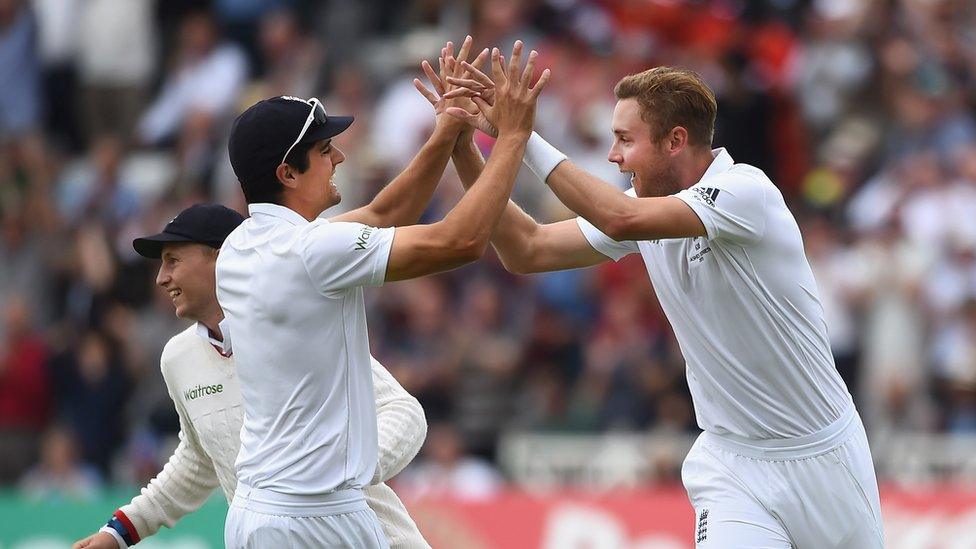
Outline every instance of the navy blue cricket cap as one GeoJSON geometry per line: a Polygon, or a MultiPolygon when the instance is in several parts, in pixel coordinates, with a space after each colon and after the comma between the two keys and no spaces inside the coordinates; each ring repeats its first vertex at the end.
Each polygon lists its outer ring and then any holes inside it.
{"type": "MultiPolygon", "coordinates": [[[[282,162],[286,152],[296,142],[313,108],[312,101],[290,96],[281,96],[258,101],[235,119],[232,127],[228,145],[229,157],[236,176],[243,183],[249,183],[264,178],[273,173],[282,162]]],[[[298,143],[307,143],[334,137],[349,127],[355,119],[351,116],[328,116],[322,106],[319,112],[298,143]]]]}
{"type": "Polygon", "coordinates": [[[137,253],[147,258],[160,259],[163,245],[167,243],[185,242],[203,244],[219,249],[228,235],[244,221],[244,217],[236,211],[218,204],[196,204],[184,210],[168,223],[161,233],[133,240],[133,247],[137,253]]]}

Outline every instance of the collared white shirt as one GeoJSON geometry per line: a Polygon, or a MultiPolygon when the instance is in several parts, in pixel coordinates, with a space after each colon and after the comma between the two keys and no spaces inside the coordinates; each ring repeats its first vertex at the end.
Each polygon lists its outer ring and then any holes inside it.
{"type": "Polygon", "coordinates": [[[251,204],[249,208],[251,216],[227,237],[216,262],[217,295],[234,340],[233,348],[244,404],[244,422],[241,432],[241,448],[236,464],[239,481],[249,486],[289,494],[313,495],[369,485],[377,462],[377,429],[362,285],[383,283],[395,229],[321,219],[310,222],[286,207],[272,204],[251,204]]]}
{"type": "Polygon", "coordinates": [[[229,332],[229,328],[226,319],[220,321],[218,325],[223,339],[219,340],[213,337],[208,327],[201,322],[197,322],[195,328],[198,335],[213,346],[222,356],[229,357],[232,353],[232,347],[229,332]]]}
{"type": "Polygon", "coordinates": [[[852,406],[852,399],[834,365],[827,336],[827,328],[814,277],[804,252],[800,231],[779,190],[759,168],[735,163],[725,149],[713,150],[714,160],[698,183],[674,195],[689,205],[700,218],[708,235],[704,237],[642,241],[614,241],[582,218],[577,219],[581,230],[593,248],[615,260],[634,252],[641,254],[662,307],[671,324],[687,364],[687,376],[699,426],[706,431],[758,439],[797,437],[815,432],[831,424],[852,406]]]}

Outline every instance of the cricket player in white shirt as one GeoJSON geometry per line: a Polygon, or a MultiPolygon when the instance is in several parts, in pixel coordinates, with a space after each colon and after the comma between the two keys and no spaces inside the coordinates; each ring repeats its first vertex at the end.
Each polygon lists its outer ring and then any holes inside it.
{"type": "MultiPolygon", "coordinates": [[[[240,214],[221,205],[198,205],[185,209],[158,234],[134,240],[134,249],[145,257],[163,260],[155,281],[171,295],[178,316],[196,323],[167,342],[161,358],[162,374],[181,421],[180,443],[161,472],[128,504],[120,508],[100,531],[74,544],[74,549],[124,549],[156,533],[163,524],[171,528],[184,516],[197,510],[219,485],[228,501],[232,501],[238,483],[233,464],[240,447],[240,429],[243,418],[241,396],[231,345],[231,338],[216,298],[214,271],[218,249],[228,234],[244,220],[240,214]]],[[[429,547],[401,501],[384,482],[402,470],[420,449],[427,429],[422,408],[375,359],[371,360],[379,438],[377,471],[364,491],[368,506],[376,513],[390,547],[420,549],[429,547]]]]}
{"type": "MultiPolygon", "coordinates": [[[[362,490],[375,475],[377,439],[365,311],[362,286],[418,277],[455,268],[480,258],[510,194],[533,123],[536,100],[550,74],[545,70],[533,88],[534,51],[523,72],[520,55],[513,55],[508,67],[503,67],[497,49],[492,56],[496,87],[491,111],[499,136],[484,170],[458,204],[439,223],[390,227],[388,212],[411,202],[414,223],[431,193],[418,193],[402,174],[364,207],[328,220],[318,216],[341,199],[331,180],[344,155],[331,140],[351,124],[352,118],[330,116],[316,99],[274,98],[253,105],[235,120],[229,143],[231,163],[243,189],[251,216],[226,239],[217,260],[217,296],[232,334],[244,408],[240,453],[236,462],[239,483],[224,526],[227,547],[387,547],[374,514],[366,505],[362,490]]],[[[437,100],[435,131],[417,159],[432,158],[420,174],[440,178],[463,123],[444,113],[451,101],[437,100]]]]}
{"type": "MultiPolygon", "coordinates": [[[[613,143],[607,159],[632,176],[633,189],[624,193],[577,167],[535,133],[526,148],[525,162],[579,218],[541,226],[512,203],[504,212],[492,241],[507,269],[517,274],[585,267],[639,252],[663,308],[670,321],[687,364],[687,378],[702,434],[683,463],[682,478],[697,515],[695,538],[698,547],[839,548],[874,548],[884,546],[878,488],[866,435],[850,395],[834,366],[816,284],[804,252],[800,231],[779,190],[759,168],[735,163],[726,149],[711,149],[717,103],[710,88],[694,72],[661,67],[623,78],[614,89],[618,100],[612,118],[613,143]]],[[[466,78],[448,77],[446,82],[466,87],[444,93],[448,97],[477,95],[479,105],[490,104],[494,82],[470,64],[460,64],[468,70],[466,78]]],[[[453,159],[464,182],[476,178],[482,160],[470,141],[457,144],[453,159]]],[[[452,108],[449,112],[488,132],[493,132],[490,115],[452,108]]]]}

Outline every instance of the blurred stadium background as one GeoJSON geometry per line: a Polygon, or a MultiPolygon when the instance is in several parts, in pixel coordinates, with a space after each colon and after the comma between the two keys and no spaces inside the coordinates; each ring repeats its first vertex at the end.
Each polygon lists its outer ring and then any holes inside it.
{"type": "MultiPolygon", "coordinates": [[[[134,255],[131,238],[158,231],[177,211],[194,202],[215,201],[245,209],[225,152],[229,121],[255,99],[281,94],[321,97],[330,112],[356,115],[357,123],[337,140],[349,159],[337,171],[346,209],[361,204],[403,167],[425,138],[433,120],[429,106],[410,84],[422,58],[434,59],[444,42],[473,34],[477,48],[526,40],[555,75],[539,104],[537,129],[578,163],[622,187],[626,182],[606,160],[613,85],[621,75],[664,64],[694,68],[715,88],[720,105],[715,145],[728,147],[735,159],[762,167],[781,187],[802,227],[829,323],[833,353],[867,424],[881,484],[889,548],[976,548],[976,4],[970,0],[327,0],[0,0],[0,548],[59,548],[95,530],[161,467],[175,445],[178,422],[157,366],[162,345],[184,326],[153,282],[157,266],[134,255]]],[[[638,258],[594,269],[517,278],[506,273],[491,253],[482,262],[448,274],[368,291],[372,351],[423,404],[431,427],[425,450],[394,483],[434,547],[690,548],[694,520],[677,472],[697,432],[679,353],[638,258]]],[[[220,547],[226,505],[218,493],[204,510],[142,545],[191,548],[220,547]]],[[[539,220],[559,220],[570,214],[525,170],[514,198],[539,220]]],[[[449,167],[425,219],[436,220],[457,200],[461,188],[449,167]]]]}

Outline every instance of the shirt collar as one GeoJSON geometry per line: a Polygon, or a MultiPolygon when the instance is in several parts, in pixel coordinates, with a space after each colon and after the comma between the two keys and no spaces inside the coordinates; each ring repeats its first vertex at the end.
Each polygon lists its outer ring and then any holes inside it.
{"type": "Polygon", "coordinates": [[[734,163],[733,159],[724,147],[711,150],[714,159],[702,177],[702,179],[727,171],[733,167],[734,163]]]}
{"type": "Polygon", "coordinates": [[[303,216],[291,209],[281,205],[270,203],[254,203],[248,205],[249,214],[253,217],[268,216],[278,218],[288,222],[296,226],[301,226],[310,223],[303,216]]]}
{"type": "Polygon", "coordinates": [[[222,319],[218,325],[224,341],[219,341],[212,336],[209,329],[201,322],[196,322],[196,330],[198,335],[217,349],[220,354],[226,357],[231,356],[232,352],[231,341],[227,319],[222,319]]]}

